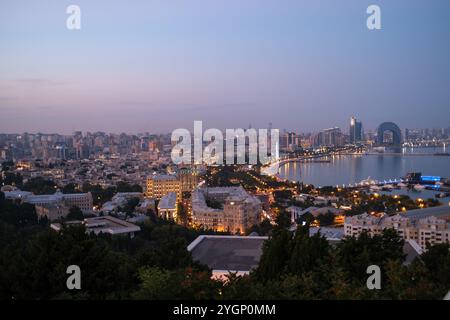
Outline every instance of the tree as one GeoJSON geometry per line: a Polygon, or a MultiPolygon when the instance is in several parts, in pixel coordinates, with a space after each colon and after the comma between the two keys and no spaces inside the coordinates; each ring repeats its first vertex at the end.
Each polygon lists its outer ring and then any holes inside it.
{"type": "Polygon", "coordinates": [[[25,183],[23,187],[23,190],[32,192],[35,194],[39,195],[50,194],[54,194],[56,190],[57,186],[56,185],[53,181],[44,179],[45,178],[39,177],[35,177],[37,178],[32,178],[25,183]]]}
{"type": "Polygon", "coordinates": [[[14,203],[10,200],[4,200],[0,202],[0,220],[1,220],[16,227],[23,227],[36,225],[38,222],[38,218],[34,206],[30,204],[26,203],[21,204],[19,203],[14,203]]]}
{"type": "Polygon", "coordinates": [[[179,223],[187,227],[189,222],[189,217],[188,212],[185,207],[182,203],[178,203],[177,206],[177,223],[179,223]]]}
{"type": "Polygon", "coordinates": [[[343,271],[347,273],[348,277],[358,283],[362,283],[367,277],[366,270],[369,265],[378,265],[382,271],[382,279],[386,279],[385,272],[388,261],[393,260],[404,261],[403,246],[404,242],[394,229],[384,229],[381,235],[376,235],[372,237],[365,231],[357,237],[348,237],[342,240],[338,247],[339,253],[338,262],[343,271]]]}
{"type": "Polygon", "coordinates": [[[290,231],[283,229],[275,229],[273,233],[272,237],[264,243],[263,251],[258,268],[255,272],[259,280],[265,281],[273,279],[279,278],[284,270],[286,265],[289,261],[292,243],[292,237],[290,231]]]}
{"type": "Polygon", "coordinates": [[[291,225],[291,215],[287,211],[283,210],[281,211],[280,211],[275,220],[276,223],[278,228],[282,228],[286,229],[290,227],[291,225]]]}
{"type": "Polygon", "coordinates": [[[156,268],[142,268],[139,272],[140,287],[134,294],[134,298],[139,299],[151,300],[186,299],[213,299],[217,297],[218,290],[220,286],[220,283],[211,279],[210,272],[200,271],[190,268],[172,271],[156,268]]]}
{"type": "Polygon", "coordinates": [[[4,179],[0,177],[0,184],[17,186],[17,187],[21,188],[23,184],[23,179],[20,173],[10,172],[5,171],[3,175],[4,175],[4,179]]]}
{"type": "Polygon", "coordinates": [[[123,209],[127,215],[132,215],[134,212],[137,205],[139,204],[140,200],[140,199],[136,197],[132,197],[134,198],[129,199],[125,205],[123,209]]]}
{"type": "Polygon", "coordinates": [[[319,222],[321,227],[322,226],[326,226],[333,225],[335,216],[333,212],[329,211],[326,212],[326,213],[318,215],[317,219],[319,222]]]}
{"type": "Polygon", "coordinates": [[[70,184],[65,185],[62,190],[63,193],[66,194],[81,193],[81,190],[79,189],[77,184],[73,183],[68,183],[70,184]]]}
{"type": "Polygon", "coordinates": [[[122,181],[118,181],[116,189],[117,189],[117,192],[143,192],[143,191],[142,187],[136,184],[132,185],[122,181]]]}
{"type": "Polygon", "coordinates": [[[309,226],[298,226],[293,242],[293,248],[289,263],[289,272],[293,274],[301,276],[318,268],[319,265],[324,264],[329,261],[330,248],[327,240],[318,233],[311,237],[309,235],[309,226]]]}
{"type": "Polygon", "coordinates": [[[427,276],[435,285],[439,295],[444,296],[448,291],[450,287],[450,243],[443,243],[445,244],[428,245],[426,251],[422,254],[421,258],[427,270],[427,276]]]}
{"type": "Polygon", "coordinates": [[[84,218],[84,216],[82,210],[77,206],[72,206],[69,210],[69,212],[67,216],[66,215],[66,220],[70,220],[68,221],[75,220],[83,220],[84,218]]]}

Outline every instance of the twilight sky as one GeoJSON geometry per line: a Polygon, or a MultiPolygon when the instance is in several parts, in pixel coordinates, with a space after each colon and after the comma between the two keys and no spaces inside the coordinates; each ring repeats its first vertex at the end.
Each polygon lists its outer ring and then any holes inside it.
{"type": "Polygon", "coordinates": [[[350,116],[356,115],[368,130],[387,120],[397,122],[400,127],[450,127],[450,0],[207,0],[0,0],[0,132],[48,132],[71,133],[76,130],[118,132],[170,132],[176,128],[192,128],[194,120],[204,120],[204,127],[230,128],[249,127],[267,128],[270,121],[277,128],[305,132],[335,126],[347,127],[350,116]],[[382,12],[382,30],[372,32],[366,28],[366,8],[371,4],[380,5],[382,12]],[[66,28],[66,7],[71,4],[79,5],[82,13],[82,30],[72,32],[66,28]]]}

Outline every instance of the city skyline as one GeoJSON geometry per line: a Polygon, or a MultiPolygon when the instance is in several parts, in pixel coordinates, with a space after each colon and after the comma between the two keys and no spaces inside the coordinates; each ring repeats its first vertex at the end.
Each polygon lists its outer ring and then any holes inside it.
{"type": "Polygon", "coordinates": [[[203,120],[209,127],[226,128],[267,127],[270,122],[276,128],[307,132],[335,126],[347,128],[349,116],[355,115],[369,131],[384,121],[394,121],[402,128],[417,127],[447,127],[450,114],[450,71],[450,45],[445,41],[450,24],[444,13],[450,11],[450,2],[437,0],[430,6],[420,1],[376,1],[382,11],[382,30],[371,31],[366,28],[366,9],[371,1],[347,1],[341,5],[333,1],[287,1],[281,6],[276,1],[268,1],[261,5],[258,1],[212,3],[201,0],[174,3],[134,1],[132,5],[122,2],[98,1],[94,3],[78,0],[82,15],[82,30],[68,31],[65,24],[68,1],[41,1],[37,4],[20,1],[6,1],[0,14],[0,35],[4,44],[0,61],[0,126],[3,132],[54,132],[69,134],[74,131],[137,132],[167,133],[177,128],[189,127],[195,120],[203,120]]]}

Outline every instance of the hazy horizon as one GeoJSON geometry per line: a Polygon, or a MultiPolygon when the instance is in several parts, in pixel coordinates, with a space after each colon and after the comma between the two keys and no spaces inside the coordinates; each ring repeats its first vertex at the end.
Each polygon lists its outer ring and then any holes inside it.
{"type": "Polygon", "coordinates": [[[203,120],[205,127],[226,128],[267,128],[271,122],[272,127],[300,132],[311,132],[335,126],[348,130],[350,116],[355,116],[362,122],[365,129],[373,131],[383,121],[393,121],[403,128],[437,128],[450,126],[450,44],[448,37],[450,29],[450,1],[388,0],[299,0],[267,1],[155,0],[110,1],[104,0],[43,1],[3,0],[0,12],[0,133],[36,132],[70,134],[76,131],[128,133],[169,133],[176,128],[192,128],[194,120],[203,120]],[[371,31],[366,28],[366,8],[372,4],[380,5],[382,12],[382,30],[371,31]],[[72,4],[80,5],[82,30],[71,31],[66,28],[66,7],[72,4]]]}

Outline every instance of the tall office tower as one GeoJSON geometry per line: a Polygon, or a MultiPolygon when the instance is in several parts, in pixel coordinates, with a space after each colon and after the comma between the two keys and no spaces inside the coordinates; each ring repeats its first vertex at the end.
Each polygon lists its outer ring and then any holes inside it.
{"type": "Polygon", "coordinates": [[[356,144],[356,143],[361,141],[363,140],[362,127],[362,123],[357,121],[356,117],[351,117],[350,122],[350,143],[356,144]]]}

